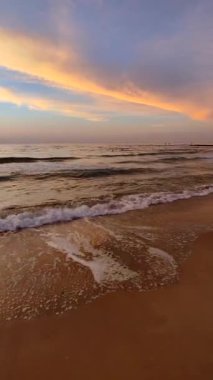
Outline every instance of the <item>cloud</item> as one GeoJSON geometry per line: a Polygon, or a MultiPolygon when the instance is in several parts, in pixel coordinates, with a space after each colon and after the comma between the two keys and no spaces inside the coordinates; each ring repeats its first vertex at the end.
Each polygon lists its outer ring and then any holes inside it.
{"type": "Polygon", "coordinates": [[[106,120],[104,116],[93,111],[84,106],[80,105],[72,105],[68,102],[63,102],[59,100],[45,98],[33,96],[28,94],[22,94],[12,90],[4,87],[0,87],[0,103],[8,103],[13,104],[20,107],[23,106],[33,110],[52,112],[58,113],[70,117],[79,118],[94,122],[106,120]]]}
{"type": "MultiPolygon", "coordinates": [[[[145,107],[149,108],[151,114],[156,109],[188,115],[192,118],[204,120],[212,118],[213,78],[212,55],[210,47],[211,33],[210,17],[211,7],[208,13],[208,0],[197,7],[197,0],[194,7],[185,6],[183,1],[171,4],[168,0],[161,0],[156,13],[147,1],[140,2],[134,1],[130,12],[129,2],[125,0],[123,7],[112,6],[112,1],[106,3],[94,0],[92,9],[83,1],[64,2],[62,8],[57,0],[52,9],[57,9],[62,12],[53,12],[55,19],[58,23],[57,30],[59,34],[58,38],[49,35],[45,38],[29,30],[24,32],[5,29],[0,29],[0,66],[10,70],[14,70],[36,80],[44,83],[50,87],[73,91],[77,94],[85,94],[96,100],[96,105],[105,112],[110,112],[108,106],[111,102],[113,112],[117,111],[124,114],[126,109],[143,113],[145,107]],[[71,4],[76,13],[73,15],[66,10],[67,3],[71,4]],[[159,14],[163,17],[166,8],[170,13],[165,20],[156,18],[159,14]],[[94,26],[91,21],[94,14],[101,17],[94,26]],[[149,23],[154,18],[157,26],[149,23]],[[104,26],[103,34],[99,29],[104,26]],[[72,37],[68,34],[72,28],[72,37]],[[77,11],[80,3],[80,14],[77,11]],[[171,14],[173,22],[169,22],[171,14]],[[93,9],[96,3],[98,9],[93,9]],[[75,15],[77,22],[73,22],[75,15]],[[163,31],[164,23],[167,27],[163,31]],[[143,17],[143,25],[140,24],[143,17]],[[72,24],[71,29],[68,22],[72,24]],[[146,23],[146,14],[148,19],[146,23]]],[[[88,109],[85,101],[84,108],[88,109]]]]}
{"type": "Polygon", "coordinates": [[[132,82],[126,80],[118,86],[115,82],[114,89],[111,85],[107,86],[95,81],[92,74],[90,79],[80,57],[71,49],[64,46],[56,46],[52,43],[44,39],[39,39],[4,30],[0,30],[0,65],[11,70],[15,70],[27,75],[35,77],[40,80],[46,81],[50,85],[94,95],[106,96],[116,100],[137,104],[141,104],[153,107],[157,107],[165,110],[186,113],[194,117],[201,118],[205,118],[208,114],[208,110],[202,109],[198,109],[192,104],[185,104],[178,101],[174,103],[160,95],[153,92],[144,91],[139,88],[132,82]]]}

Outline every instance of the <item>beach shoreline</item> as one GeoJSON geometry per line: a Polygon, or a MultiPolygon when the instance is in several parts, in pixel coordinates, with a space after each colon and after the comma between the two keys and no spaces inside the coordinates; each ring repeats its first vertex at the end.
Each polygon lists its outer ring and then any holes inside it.
{"type": "MultiPolygon", "coordinates": [[[[189,379],[211,380],[213,373],[213,360],[212,356],[213,342],[213,307],[211,303],[211,297],[213,289],[213,232],[201,232],[191,245],[191,255],[183,262],[179,281],[171,286],[143,292],[127,292],[119,290],[111,294],[107,294],[87,304],[58,316],[54,315],[42,316],[29,321],[21,320],[5,322],[0,325],[0,372],[1,378],[5,380],[30,379],[90,379],[112,380],[125,379],[166,379],[170,380],[189,379]]],[[[201,199],[194,199],[187,201],[178,201],[173,204],[155,206],[146,211],[146,223],[156,215],[154,224],[163,223],[170,223],[172,219],[177,228],[185,221],[185,225],[194,223],[199,220],[200,225],[212,223],[212,195],[201,199]]],[[[135,212],[133,216],[136,220],[142,212],[135,212]]],[[[121,218],[124,224],[128,215],[123,214],[121,218]]]]}

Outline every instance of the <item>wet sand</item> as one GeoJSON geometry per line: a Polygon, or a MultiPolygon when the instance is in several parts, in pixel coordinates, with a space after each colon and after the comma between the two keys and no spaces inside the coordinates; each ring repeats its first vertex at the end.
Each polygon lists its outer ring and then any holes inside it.
{"type": "MultiPolygon", "coordinates": [[[[212,301],[213,285],[213,232],[198,232],[198,237],[191,245],[192,254],[183,264],[179,282],[167,287],[140,293],[135,291],[130,292],[118,291],[112,294],[108,294],[76,309],[59,316],[54,315],[44,316],[28,321],[21,320],[5,322],[0,325],[0,378],[4,380],[65,379],[98,379],[102,380],[149,379],[187,380],[192,379],[209,380],[213,378],[213,305],[212,301]]],[[[199,228],[212,223],[212,197],[205,197],[207,199],[176,202],[175,204],[158,206],[147,211],[146,223],[150,220],[154,226],[168,223],[168,229],[175,228],[186,228],[199,220],[199,228]]],[[[145,215],[138,212],[133,215],[135,219],[145,215]]],[[[118,216],[124,223],[128,215],[118,216]]],[[[169,245],[167,240],[164,245],[169,245]]]]}

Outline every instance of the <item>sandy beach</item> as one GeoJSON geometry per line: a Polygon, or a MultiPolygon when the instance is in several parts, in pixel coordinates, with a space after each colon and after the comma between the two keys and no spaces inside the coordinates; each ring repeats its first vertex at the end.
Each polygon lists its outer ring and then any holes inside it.
{"type": "MultiPolygon", "coordinates": [[[[132,379],[193,379],[211,380],[213,375],[213,307],[211,302],[213,287],[213,232],[202,232],[190,246],[191,254],[181,265],[179,281],[169,286],[143,292],[130,291],[118,291],[108,294],[61,315],[43,315],[28,321],[20,320],[1,323],[0,332],[0,373],[1,379],[7,380],[44,379],[99,379],[103,380],[132,379]]],[[[178,229],[183,222],[187,225],[195,223],[199,220],[200,225],[212,225],[212,196],[199,199],[193,199],[189,201],[179,201],[169,205],[159,205],[144,211],[143,218],[147,224],[155,212],[155,224],[162,223],[174,223],[178,229]]],[[[117,216],[124,219],[127,215],[117,216]]],[[[137,219],[141,213],[137,212],[137,219]]]]}

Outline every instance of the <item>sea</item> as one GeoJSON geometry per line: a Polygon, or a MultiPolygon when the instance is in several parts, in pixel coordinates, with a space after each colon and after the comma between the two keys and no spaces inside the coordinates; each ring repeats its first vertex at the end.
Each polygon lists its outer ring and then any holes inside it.
{"type": "Polygon", "coordinates": [[[183,262],[190,256],[193,242],[202,234],[213,230],[213,216],[211,207],[213,188],[213,146],[185,145],[149,145],[81,144],[23,145],[0,145],[0,324],[18,319],[29,319],[52,315],[60,315],[93,302],[98,298],[114,292],[141,292],[153,290],[176,283],[179,279],[183,262]],[[187,203],[179,205],[179,199],[187,203]]]}
{"type": "Polygon", "coordinates": [[[133,210],[146,208],[154,204],[170,202],[175,200],[205,195],[213,192],[213,146],[167,145],[148,145],[94,145],[90,144],[76,145],[67,144],[49,145],[41,144],[39,145],[0,145],[0,232],[14,231],[19,229],[57,223],[85,217],[121,213],[133,210]]]}

